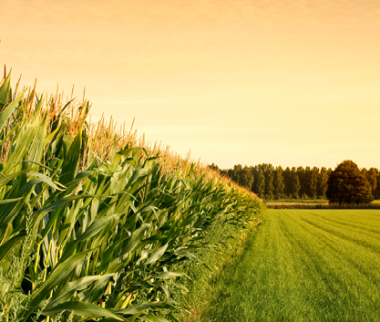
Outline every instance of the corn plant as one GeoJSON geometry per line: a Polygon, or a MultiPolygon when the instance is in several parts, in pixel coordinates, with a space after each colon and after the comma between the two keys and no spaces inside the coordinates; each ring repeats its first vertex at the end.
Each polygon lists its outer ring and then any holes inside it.
{"type": "Polygon", "coordinates": [[[211,224],[217,220],[234,224],[244,229],[248,222],[256,218],[260,209],[259,200],[251,194],[220,177],[214,176],[198,165],[179,158],[172,158],[169,170],[167,159],[157,150],[137,146],[133,140],[111,140],[100,151],[106,151],[101,157],[96,152],[91,124],[86,123],[85,118],[90,107],[89,103],[78,105],[76,123],[61,109],[57,112],[54,98],[47,100],[30,90],[12,93],[9,74],[0,85],[0,140],[1,144],[0,191],[0,321],[160,321],[175,320],[173,312],[183,308],[172,296],[187,291],[178,278],[183,275],[177,268],[185,263],[197,260],[193,250],[204,246],[204,239],[211,224]],[[71,128],[74,122],[77,128],[71,128]]]}

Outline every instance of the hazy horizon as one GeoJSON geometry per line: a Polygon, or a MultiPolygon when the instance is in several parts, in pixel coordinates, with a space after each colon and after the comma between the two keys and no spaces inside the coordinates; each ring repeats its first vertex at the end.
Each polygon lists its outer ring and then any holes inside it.
{"type": "Polygon", "coordinates": [[[351,159],[361,168],[380,167],[380,125],[380,42],[376,40],[380,32],[380,4],[372,1],[317,1],[296,0],[290,3],[282,0],[270,2],[241,0],[229,2],[219,0],[193,1],[160,1],[144,0],[137,2],[115,1],[65,1],[39,0],[31,2],[4,0],[0,6],[4,14],[0,23],[0,63],[12,68],[13,84],[22,73],[22,85],[32,86],[36,77],[38,81],[37,91],[55,93],[57,84],[68,94],[75,83],[76,95],[81,98],[84,86],[87,96],[93,104],[91,116],[96,121],[103,114],[129,126],[135,116],[135,128],[151,142],[161,141],[185,157],[189,149],[193,159],[216,164],[222,168],[231,168],[234,164],[251,165],[266,163],[284,167],[301,166],[334,167],[344,160],[351,159]]]}

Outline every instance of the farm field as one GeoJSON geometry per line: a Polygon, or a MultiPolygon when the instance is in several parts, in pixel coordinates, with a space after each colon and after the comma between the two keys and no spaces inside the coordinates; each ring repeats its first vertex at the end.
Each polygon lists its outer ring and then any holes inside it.
{"type": "Polygon", "coordinates": [[[269,209],[264,214],[264,222],[248,242],[246,250],[236,262],[223,271],[215,281],[211,303],[203,315],[203,321],[380,321],[380,210],[279,210],[269,209]]]}

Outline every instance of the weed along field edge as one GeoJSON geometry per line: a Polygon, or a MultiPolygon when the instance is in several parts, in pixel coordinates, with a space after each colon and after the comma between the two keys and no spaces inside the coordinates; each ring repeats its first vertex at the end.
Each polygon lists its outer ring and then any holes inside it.
{"type": "Polygon", "coordinates": [[[212,296],[209,307],[204,310],[202,320],[209,321],[380,321],[380,210],[308,210],[293,209],[289,210],[269,209],[263,213],[263,222],[256,233],[252,234],[243,253],[214,280],[212,296]]]}

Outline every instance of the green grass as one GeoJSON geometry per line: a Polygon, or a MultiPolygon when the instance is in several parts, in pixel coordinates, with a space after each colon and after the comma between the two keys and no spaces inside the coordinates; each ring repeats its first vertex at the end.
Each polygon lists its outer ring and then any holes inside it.
{"type": "MultiPolygon", "coordinates": [[[[183,311],[178,314],[178,320],[183,322],[196,320],[202,316],[202,308],[210,304],[210,295],[213,290],[212,288],[213,284],[212,282],[215,277],[238,258],[244,250],[247,242],[247,237],[251,235],[257,231],[257,224],[253,223],[245,232],[234,225],[214,223],[210,229],[205,240],[207,247],[200,248],[195,253],[200,261],[196,261],[184,266],[181,270],[185,272],[190,279],[185,279],[185,285],[189,291],[180,301],[184,303],[186,308],[190,313],[183,311]]],[[[259,213],[258,220],[261,216],[259,213]]]]}
{"type": "Polygon", "coordinates": [[[203,321],[376,321],[380,321],[380,211],[376,210],[267,210],[264,216],[264,223],[248,242],[246,250],[243,255],[221,273],[213,286],[212,299],[210,305],[204,310],[203,321]]]}

